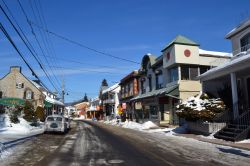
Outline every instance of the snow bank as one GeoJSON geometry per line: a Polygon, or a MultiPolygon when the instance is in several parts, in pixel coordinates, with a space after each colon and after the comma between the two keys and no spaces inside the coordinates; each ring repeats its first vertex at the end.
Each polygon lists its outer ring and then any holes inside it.
{"type": "Polygon", "coordinates": [[[1,115],[2,120],[0,126],[0,130],[1,134],[29,134],[35,132],[39,130],[39,132],[43,132],[44,128],[44,126],[42,122],[40,122],[40,126],[36,127],[30,125],[30,122],[28,122],[24,119],[20,117],[18,118],[20,122],[16,124],[13,123],[12,124],[8,115],[4,114],[5,115],[1,115]]]}
{"type": "Polygon", "coordinates": [[[156,128],[160,127],[158,126],[154,123],[150,121],[148,121],[142,124],[143,129],[148,129],[156,128]]]}

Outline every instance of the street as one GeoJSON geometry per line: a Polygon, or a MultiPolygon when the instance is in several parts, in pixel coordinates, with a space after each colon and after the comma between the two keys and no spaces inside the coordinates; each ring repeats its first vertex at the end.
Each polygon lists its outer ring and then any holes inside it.
{"type": "MultiPolygon", "coordinates": [[[[61,165],[126,165],[131,166],[136,165],[140,166],[171,165],[247,165],[250,160],[250,156],[242,151],[202,142],[197,142],[193,143],[192,141],[183,139],[176,137],[164,137],[163,135],[148,133],[112,126],[97,122],[87,121],[77,121],[72,123],[72,129],[66,135],[54,134],[44,134],[16,146],[14,152],[1,162],[4,165],[39,165],[43,166],[48,165],[52,166],[61,165]]],[[[7,149],[10,153],[12,149],[7,149]]]]}

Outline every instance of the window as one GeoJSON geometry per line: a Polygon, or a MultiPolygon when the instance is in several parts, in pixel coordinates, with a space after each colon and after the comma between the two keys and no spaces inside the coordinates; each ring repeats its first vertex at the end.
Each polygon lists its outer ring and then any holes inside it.
{"type": "Polygon", "coordinates": [[[204,73],[210,69],[210,67],[208,66],[200,66],[200,75],[204,73]]]}
{"type": "Polygon", "coordinates": [[[178,68],[176,67],[174,68],[173,68],[169,70],[170,76],[170,82],[174,82],[178,80],[179,79],[178,74],[178,68]]]}
{"type": "Polygon", "coordinates": [[[189,80],[189,67],[187,66],[181,66],[181,80],[189,80]]]}
{"type": "Polygon", "coordinates": [[[198,75],[198,67],[190,67],[190,80],[195,80],[198,75]]]}
{"type": "Polygon", "coordinates": [[[142,94],[146,92],[145,85],[144,87],[145,79],[146,78],[142,78],[141,81],[141,92],[142,94]]]}
{"type": "Polygon", "coordinates": [[[240,41],[241,47],[241,51],[248,51],[246,50],[250,49],[250,33],[249,33],[243,37],[240,41]]]}
{"type": "Polygon", "coordinates": [[[17,89],[21,89],[24,88],[24,83],[16,83],[16,87],[17,89]]]}
{"type": "Polygon", "coordinates": [[[0,98],[2,98],[3,93],[4,92],[0,91],[0,98]]]}
{"type": "Polygon", "coordinates": [[[149,87],[149,91],[152,91],[152,77],[150,76],[148,77],[149,87]]]}
{"type": "Polygon", "coordinates": [[[131,82],[130,85],[130,90],[129,95],[133,95],[133,82],[131,82]]]}
{"type": "MultiPolygon", "coordinates": [[[[181,80],[195,80],[199,73],[198,66],[183,65],[182,67],[181,65],[181,80]]],[[[206,69],[205,67],[204,70],[206,69]]]]}
{"type": "Polygon", "coordinates": [[[159,89],[163,88],[163,76],[161,71],[160,73],[156,75],[156,89],[159,89]]]}
{"type": "Polygon", "coordinates": [[[26,90],[25,93],[25,99],[28,99],[29,100],[33,98],[33,92],[30,90],[26,90]]]}

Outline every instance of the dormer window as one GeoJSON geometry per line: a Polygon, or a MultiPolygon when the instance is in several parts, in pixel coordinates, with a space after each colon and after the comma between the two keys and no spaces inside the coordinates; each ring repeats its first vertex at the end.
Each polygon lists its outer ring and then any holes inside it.
{"type": "Polygon", "coordinates": [[[242,37],[240,41],[241,47],[241,51],[248,51],[246,50],[250,49],[250,33],[246,34],[243,38],[242,37]]]}

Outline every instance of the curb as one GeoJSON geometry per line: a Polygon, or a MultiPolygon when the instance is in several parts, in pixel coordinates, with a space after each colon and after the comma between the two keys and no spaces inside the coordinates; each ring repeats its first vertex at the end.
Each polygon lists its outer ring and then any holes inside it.
{"type": "Polygon", "coordinates": [[[42,133],[37,133],[39,134],[35,134],[33,135],[27,136],[13,140],[12,141],[0,142],[3,146],[4,144],[4,149],[7,149],[19,144],[24,142],[36,136],[44,134],[42,133]]]}

